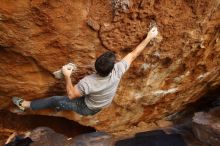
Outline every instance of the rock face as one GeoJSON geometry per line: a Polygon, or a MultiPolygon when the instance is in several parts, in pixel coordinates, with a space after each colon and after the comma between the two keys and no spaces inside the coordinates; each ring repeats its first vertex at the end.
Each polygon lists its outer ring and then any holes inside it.
{"type": "Polygon", "coordinates": [[[219,107],[212,110],[208,113],[200,112],[195,114],[195,115],[193,118],[193,129],[194,133],[198,139],[204,143],[205,143],[211,146],[219,146],[220,144],[220,107],[219,107]]]}
{"type": "Polygon", "coordinates": [[[74,83],[86,75],[94,72],[94,62],[97,56],[107,50],[116,52],[118,59],[121,59],[139,43],[146,35],[152,21],[156,22],[159,29],[161,38],[159,42],[155,42],[148,46],[140,56],[135,61],[122,80],[116,96],[112,105],[94,116],[82,117],[73,112],[55,112],[51,110],[46,110],[34,112],[26,112],[26,114],[40,114],[57,116],[61,116],[78,122],[81,124],[91,126],[97,129],[115,134],[129,134],[158,127],[157,121],[163,121],[167,117],[183,109],[185,105],[198,99],[209,89],[220,85],[220,43],[219,39],[220,33],[220,11],[219,0],[206,0],[200,1],[178,0],[174,1],[162,0],[159,1],[155,0],[120,1],[98,0],[69,1],[65,0],[61,1],[57,0],[19,0],[15,2],[11,0],[1,0],[0,9],[0,97],[0,108],[11,110],[15,107],[11,103],[11,96],[21,96],[29,100],[55,95],[61,95],[65,94],[65,89],[64,82],[53,77],[52,73],[63,65],[69,62],[73,62],[77,65],[78,70],[72,77],[74,83]]]}
{"type": "Polygon", "coordinates": [[[73,138],[69,137],[69,138],[62,134],[58,133],[51,129],[47,127],[39,127],[27,132],[26,132],[22,135],[17,134],[13,133],[10,137],[7,142],[8,145],[12,146],[13,143],[17,143],[17,145],[15,146],[19,145],[23,146],[25,146],[21,144],[26,142],[31,143],[30,146],[77,146],[114,146],[115,140],[112,136],[103,132],[95,132],[84,134],[82,134],[73,138]],[[17,140],[16,137],[19,137],[20,141],[17,140]],[[28,138],[28,142],[27,140],[28,138]]]}

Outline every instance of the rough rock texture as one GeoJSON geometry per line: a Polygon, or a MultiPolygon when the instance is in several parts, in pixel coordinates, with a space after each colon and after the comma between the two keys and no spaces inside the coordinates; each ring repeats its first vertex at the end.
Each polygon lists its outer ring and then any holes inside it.
{"type": "Polygon", "coordinates": [[[115,144],[116,139],[113,138],[112,135],[106,134],[108,133],[100,132],[93,132],[91,133],[84,134],[74,137],[73,140],[73,144],[70,146],[82,146],[80,145],[87,146],[114,146],[115,144]]]}
{"type": "MultiPolygon", "coordinates": [[[[7,140],[8,143],[15,143],[15,136],[17,136],[23,139],[27,137],[29,137],[33,142],[29,145],[32,146],[114,146],[115,140],[112,136],[103,132],[95,132],[84,134],[82,134],[73,138],[72,137],[68,137],[53,130],[47,127],[38,127],[32,130],[28,131],[27,131],[21,134],[19,134],[13,133],[7,140]]],[[[5,142],[1,144],[5,144],[5,142]]]]}
{"type": "Polygon", "coordinates": [[[196,113],[194,117],[193,118],[193,129],[194,133],[198,139],[204,143],[205,143],[211,146],[219,146],[220,144],[220,107],[216,108],[207,113],[202,112],[196,113]]]}
{"type": "Polygon", "coordinates": [[[37,128],[32,131],[31,132],[29,137],[35,142],[31,143],[31,146],[60,146],[62,145],[66,146],[71,145],[72,141],[72,139],[70,139],[64,135],[60,134],[61,133],[56,133],[56,132],[49,128],[44,127],[41,127],[37,128]]]}
{"type": "Polygon", "coordinates": [[[32,1],[28,0],[19,0],[15,2],[12,0],[1,0],[0,5],[0,109],[10,109],[12,112],[14,107],[10,102],[11,96],[22,96],[26,99],[31,100],[45,97],[53,95],[61,95],[65,94],[64,81],[54,79],[52,73],[63,65],[69,62],[73,62],[77,64],[78,70],[73,76],[73,82],[75,83],[84,76],[94,71],[93,63],[98,55],[107,50],[111,50],[116,52],[118,59],[120,59],[130,51],[145,37],[151,22],[154,20],[159,28],[161,39],[147,47],[140,57],[134,61],[130,69],[123,78],[113,103],[109,108],[103,110],[95,116],[82,117],[73,112],[57,112],[50,110],[46,110],[35,112],[27,112],[27,114],[41,114],[65,117],[85,125],[93,126],[97,129],[115,134],[129,134],[158,127],[163,120],[184,108],[186,104],[196,101],[209,89],[220,85],[220,11],[219,0],[178,0],[174,1],[164,0],[150,0],[124,1],[94,0],[73,1],[65,0],[36,0],[32,1]],[[117,9],[117,13],[113,12],[117,9]]]}

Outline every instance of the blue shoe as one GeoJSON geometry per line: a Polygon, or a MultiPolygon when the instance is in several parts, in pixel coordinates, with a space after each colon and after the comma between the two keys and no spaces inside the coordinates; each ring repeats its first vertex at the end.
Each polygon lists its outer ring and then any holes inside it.
{"type": "Polygon", "coordinates": [[[24,111],[25,109],[26,108],[22,106],[22,101],[23,103],[24,99],[17,97],[12,97],[12,101],[20,110],[24,111]]]}

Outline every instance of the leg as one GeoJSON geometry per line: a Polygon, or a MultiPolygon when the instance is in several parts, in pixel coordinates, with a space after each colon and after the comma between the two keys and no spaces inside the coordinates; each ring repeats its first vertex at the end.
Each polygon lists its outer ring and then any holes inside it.
{"type": "Polygon", "coordinates": [[[93,110],[89,109],[85,103],[84,99],[86,98],[83,96],[81,97],[79,97],[71,100],[68,98],[67,98],[63,100],[59,100],[56,104],[56,108],[60,110],[69,110],[77,112],[78,114],[85,115],[93,115],[100,111],[101,110],[93,110]]]}
{"type": "Polygon", "coordinates": [[[30,101],[26,101],[20,98],[15,98],[17,102],[18,100],[16,99],[20,99],[19,100],[19,103],[13,102],[17,105],[19,105],[22,100],[21,105],[21,106],[25,108],[30,108],[33,110],[37,110],[49,108],[54,108],[60,110],[69,110],[74,111],[82,115],[93,115],[100,111],[100,109],[94,110],[89,109],[85,103],[84,99],[86,98],[84,97],[79,97],[72,100],[65,96],[52,96],[52,97],[41,99],[30,101]]]}
{"type": "Polygon", "coordinates": [[[50,97],[42,99],[35,100],[31,101],[30,106],[31,109],[33,110],[37,110],[49,108],[57,108],[57,105],[59,105],[59,101],[65,100],[69,98],[65,96],[53,96],[51,97],[50,97]]]}

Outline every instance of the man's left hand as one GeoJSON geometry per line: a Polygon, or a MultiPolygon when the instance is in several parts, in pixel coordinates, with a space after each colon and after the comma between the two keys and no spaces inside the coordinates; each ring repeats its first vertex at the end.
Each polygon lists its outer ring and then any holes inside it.
{"type": "Polygon", "coordinates": [[[155,38],[158,34],[158,30],[156,26],[155,26],[148,32],[148,36],[147,37],[151,39],[155,38]]]}
{"type": "Polygon", "coordinates": [[[73,67],[72,67],[68,65],[64,65],[62,68],[62,73],[63,73],[65,77],[70,77],[73,70],[73,67]]]}

